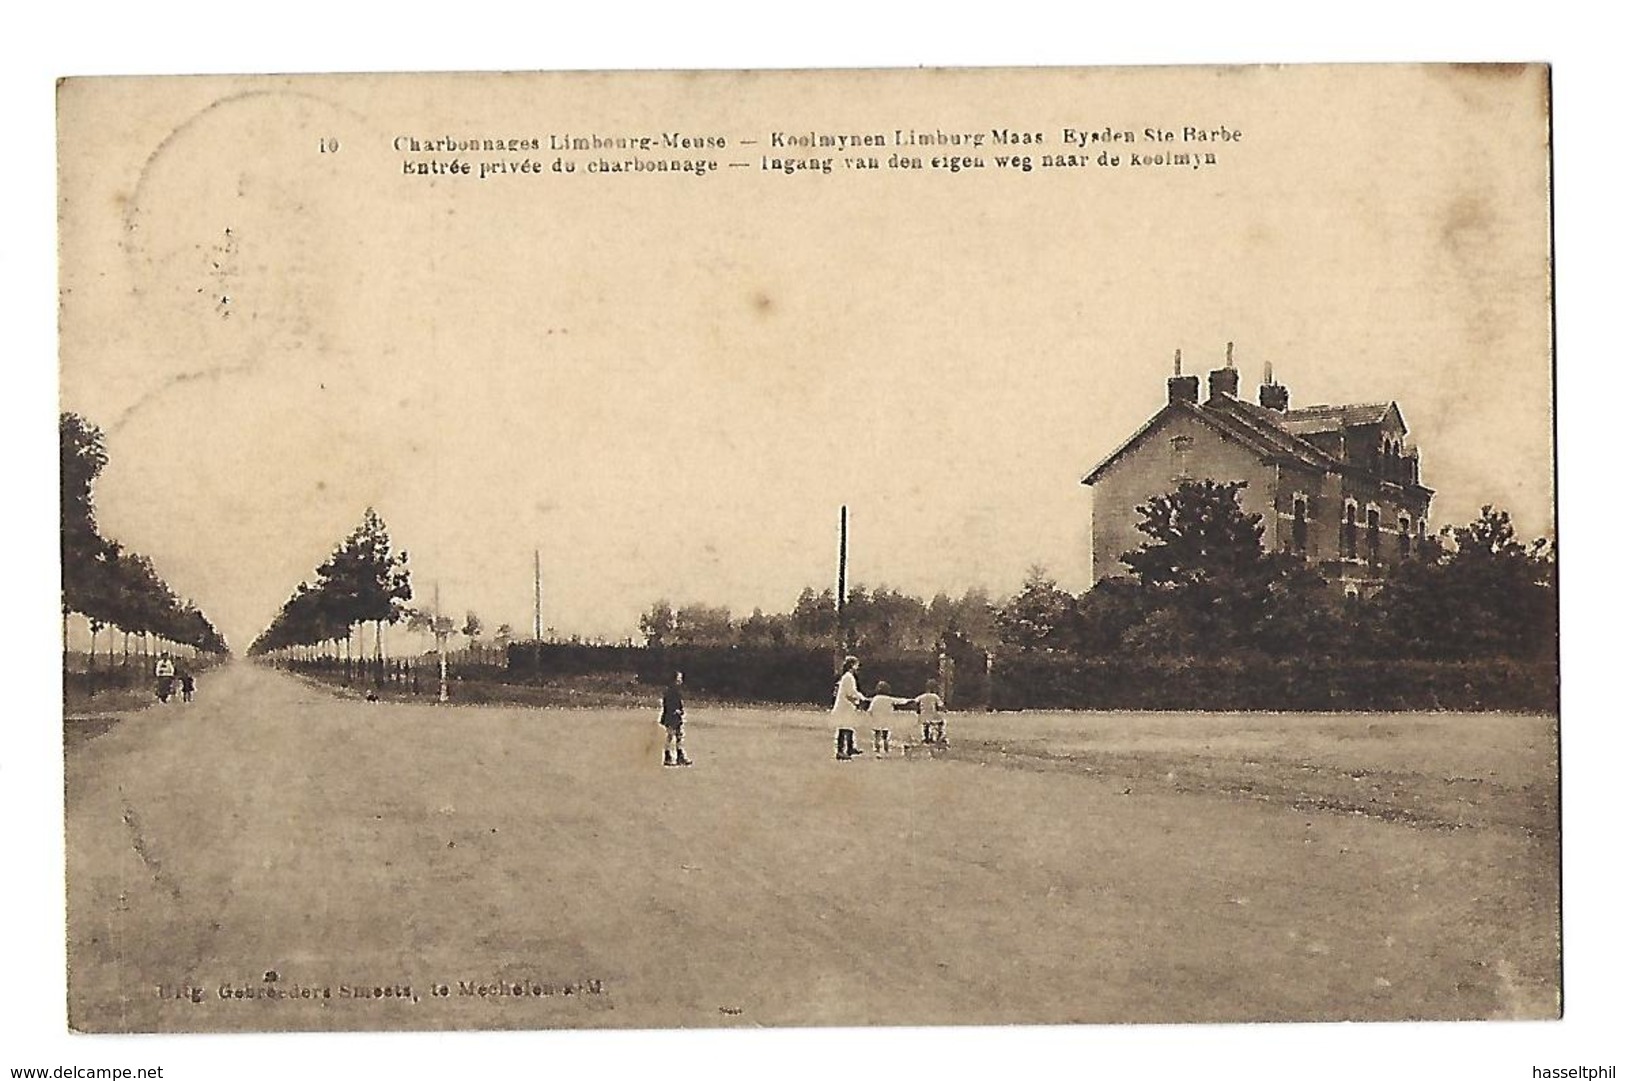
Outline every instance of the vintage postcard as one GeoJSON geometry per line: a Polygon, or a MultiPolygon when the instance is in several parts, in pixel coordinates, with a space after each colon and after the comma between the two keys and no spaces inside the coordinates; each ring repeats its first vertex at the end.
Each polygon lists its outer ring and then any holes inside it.
{"type": "Polygon", "coordinates": [[[69,1026],[93,1033],[1557,1019],[1561,1014],[1549,71],[1542,65],[1357,66],[71,78],[58,85],[65,822],[69,1026]]]}

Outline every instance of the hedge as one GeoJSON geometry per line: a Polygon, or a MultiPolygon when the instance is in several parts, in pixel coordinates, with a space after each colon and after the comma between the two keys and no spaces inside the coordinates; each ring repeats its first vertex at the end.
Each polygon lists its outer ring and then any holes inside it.
{"type": "MultiPolygon", "coordinates": [[[[1283,659],[1256,657],[1217,660],[1156,657],[1081,658],[1067,653],[1015,652],[994,656],[990,681],[984,655],[972,651],[954,663],[948,699],[950,709],[1041,710],[1046,709],[1224,711],[1514,711],[1555,713],[1558,707],[1558,668],[1555,662],[1488,660],[1453,662],[1375,660],[1360,658],[1283,659]]],[[[506,666],[452,662],[451,675],[459,681],[531,686],[568,683],[595,676],[621,676],[654,690],[679,668],[691,693],[716,700],[828,706],[837,676],[839,658],[826,649],[791,646],[704,646],[650,647],[569,643],[519,643],[508,647],[506,666]]],[[[935,652],[864,656],[859,686],[870,693],[884,679],[899,696],[918,695],[939,670],[935,652]]],[[[432,693],[438,677],[437,662],[428,656],[410,662],[354,663],[354,679],[408,683],[415,667],[424,691],[432,693]]],[[[343,660],[293,663],[296,669],[343,672],[343,660]]]]}
{"type": "MultiPolygon", "coordinates": [[[[519,643],[509,647],[508,679],[535,682],[593,674],[634,673],[642,684],[661,687],[675,670],[684,671],[685,685],[694,693],[723,700],[828,705],[838,676],[839,658],[825,648],[791,646],[674,646],[670,647],[598,646],[569,643],[519,643]]],[[[883,679],[902,697],[921,693],[938,668],[935,652],[863,658],[862,687],[871,689],[883,679]]]]}
{"type": "Polygon", "coordinates": [[[1330,658],[1326,659],[1197,661],[1162,658],[1081,659],[1065,655],[1033,653],[998,656],[994,671],[992,704],[995,709],[1358,711],[1492,710],[1555,713],[1558,706],[1558,672],[1556,663],[1497,660],[1458,662],[1392,661],[1330,658]]]}

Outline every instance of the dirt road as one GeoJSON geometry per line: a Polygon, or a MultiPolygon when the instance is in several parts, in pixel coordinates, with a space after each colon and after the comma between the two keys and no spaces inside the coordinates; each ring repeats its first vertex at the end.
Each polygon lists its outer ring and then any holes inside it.
{"type": "Polygon", "coordinates": [[[390,1029],[1451,1018],[1554,1015],[1558,984],[1555,724],[1537,717],[1025,716],[955,718],[947,754],[837,763],[822,716],[800,711],[697,710],[688,729],[694,769],[662,769],[656,712],[456,707],[347,700],[265,669],[239,662],[209,674],[196,703],[149,707],[66,751],[70,1017],[75,1028],[102,1031],[390,1029]]]}

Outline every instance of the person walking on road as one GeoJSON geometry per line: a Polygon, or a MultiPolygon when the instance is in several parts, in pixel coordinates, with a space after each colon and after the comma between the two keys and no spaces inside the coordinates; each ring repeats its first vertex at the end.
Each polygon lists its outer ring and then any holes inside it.
{"type": "Polygon", "coordinates": [[[156,681],[156,693],[159,700],[164,703],[168,702],[174,692],[175,678],[175,666],[170,654],[166,651],[160,655],[154,670],[156,681]]]}
{"type": "Polygon", "coordinates": [[[681,692],[683,672],[675,671],[663,695],[660,723],[666,730],[666,736],[663,762],[664,766],[688,766],[693,764],[685,755],[683,745],[684,705],[681,692]]]}

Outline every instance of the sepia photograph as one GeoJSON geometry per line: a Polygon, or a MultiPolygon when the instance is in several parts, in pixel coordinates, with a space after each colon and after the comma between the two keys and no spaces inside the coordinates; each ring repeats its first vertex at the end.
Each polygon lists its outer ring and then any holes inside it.
{"type": "Polygon", "coordinates": [[[0,532],[17,608],[6,650],[24,676],[0,750],[0,814],[14,825],[4,878],[0,1068],[13,1077],[436,1077],[473,1072],[695,1077],[1071,1074],[1235,1078],[1612,1077],[1618,972],[1607,464],[1611,169],[1603,36],[1581,16],[1377,8],[1333,18],[1268,4],[1058,13],[1021,5],[961,14],[842,4],[759,15],[725,6],[353,11],[296,3],[279,12],[116,8],[48,16],[7,68],[12,232],[0,265],[20,319],[6,405],[23,529],[0,532]],[[58,467],[35,465],[54,421],[58,467]]]}
{"type": "Polygon", "coordinates": [[[1549,69],[1542,64],[71,78],[58,85],[63,726],[68,1024],[85,1033],[985,1025],[1557,1019],[1562,1015],[1549,69]]]}

